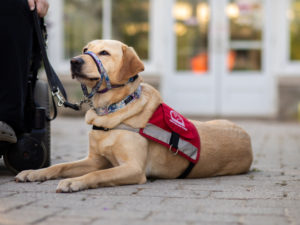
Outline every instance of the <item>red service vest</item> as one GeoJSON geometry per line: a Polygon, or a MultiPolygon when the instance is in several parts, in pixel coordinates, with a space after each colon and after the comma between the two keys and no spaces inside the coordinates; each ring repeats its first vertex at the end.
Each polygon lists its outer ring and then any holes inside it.
{"type": "Polygon", "coordinates": [[[175,153],[180,155],[189,160],[190,162],[195,164],[199,160],[200,154],[200,138],[197,130],[193,123],[177,112],[162,102],[153,114],[146,126],[146,127],[139,130],[140,135],[150,139],[163,145],[170,149],[175,153]]]}

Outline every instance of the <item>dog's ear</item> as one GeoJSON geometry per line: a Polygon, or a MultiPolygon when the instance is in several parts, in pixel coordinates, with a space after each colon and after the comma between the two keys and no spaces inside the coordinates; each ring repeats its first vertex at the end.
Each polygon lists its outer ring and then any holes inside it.
{"type": "Polygon", "coordinates": [[[127,45],[123,45],[122,48],[123,54],[122,63],[119,71],[118,78],[118,82],[124,82],[128,80],[130,78],[134,76],[140,72],[144,71],[144,65],[132,47],[128,47],[127,45]]]}

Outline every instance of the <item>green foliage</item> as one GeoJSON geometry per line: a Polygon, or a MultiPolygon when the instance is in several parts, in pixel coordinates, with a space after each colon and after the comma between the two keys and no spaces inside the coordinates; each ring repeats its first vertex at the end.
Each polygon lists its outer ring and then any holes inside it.
{"type": "Polygon", "coordinates": [[[125,43],[130,46],[134,47],[138,54],[142,59],[148,59],[149,31],[149,0],[112,0],[112,38],[119,40],[125,43]]]}
{"type": "Polygon", "coordinates": [[[290,59],[293,60],[300,60],[300,0],[294,0],[292,4],[291,10],[292,18],[290,25],[290,59]]]}
{"type": "Polygon", "coordinates": [[[68,59],[74,56],[79,54],[86,43],[94,39],[101,39],[102,33],[102,0],[91,0],[87,1],[83,0],[65,0],[64,7],[64,37],[65,57],[68,59]]]}
{"type": "MultiPolygon", "coordinates": [[[[102,25],[103,7],[102,0],[64,0],[64,31],[65,57],[69,58],[80,53],[81,50],[87,42],[96,39],[102,39],[102,25]]],[[[112,0],[112,39],[119,40],[135,48],[138,54],[143,59],[148,59],[149,29],[149,0],[112,0]]]]}

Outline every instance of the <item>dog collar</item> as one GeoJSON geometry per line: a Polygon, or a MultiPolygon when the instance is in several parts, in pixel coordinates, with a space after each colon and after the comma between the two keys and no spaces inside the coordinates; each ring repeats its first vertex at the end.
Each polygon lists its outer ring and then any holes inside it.
{"type": "Polygon", "coordinates": [[[95,108],[94,109],[97,115],[101,116],[106,115],[110,113],[116,112],[117,111],[123,108],[128,104],[134,100],[139,98],[141,94],[141,86],[139,86],[135,91],[124,99],[117,103],[112,104],[108,106],[95,108]]]}

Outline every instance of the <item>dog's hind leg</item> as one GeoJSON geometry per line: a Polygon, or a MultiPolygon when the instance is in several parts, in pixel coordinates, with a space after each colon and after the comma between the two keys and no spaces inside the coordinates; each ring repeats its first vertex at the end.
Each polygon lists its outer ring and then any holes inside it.
{"type": "Polygon", "coordinates": [[[18,182],[24,182],[43,181],[51,179],[54,179],[62,177],[72,177],[81,176],[97,170],[109,167],[110,163],[106,159],[102,157],[97,159],[93,158],[88,158],[81,160],[73,162],[67,163],[63,163],[51,166],[50,167],[36,170],[25,170],[19,173],[14,179],[18,182]]]}

